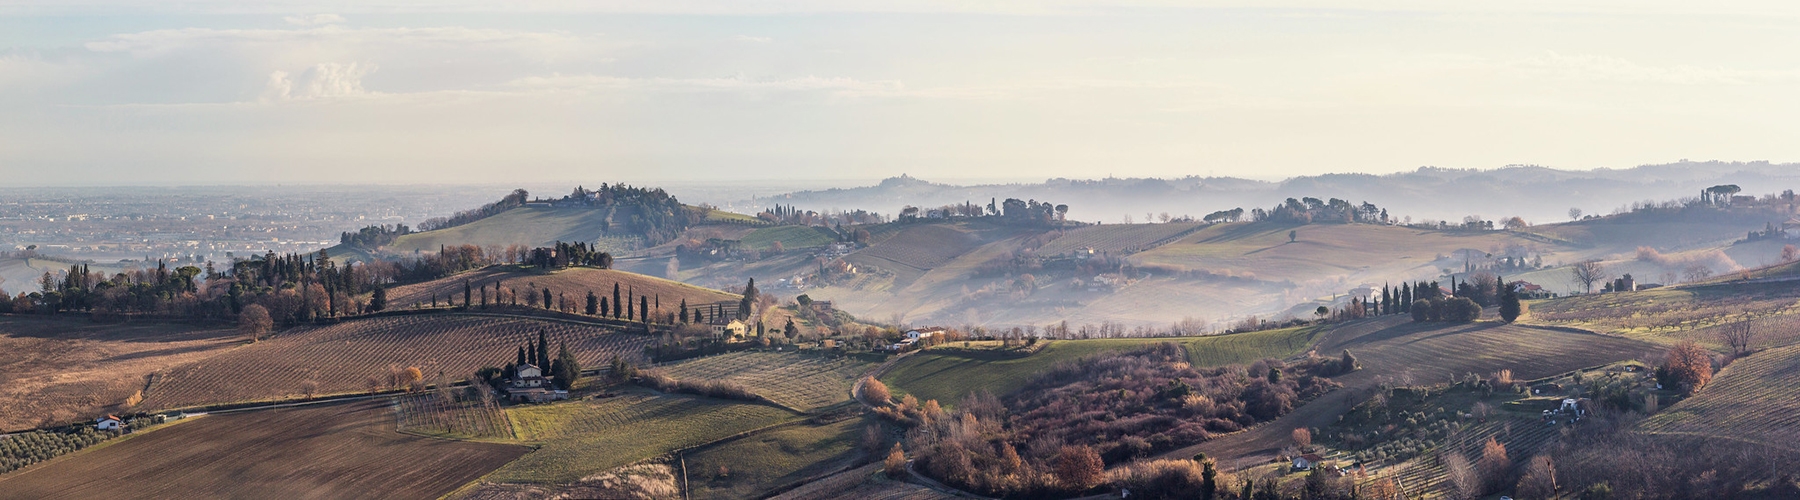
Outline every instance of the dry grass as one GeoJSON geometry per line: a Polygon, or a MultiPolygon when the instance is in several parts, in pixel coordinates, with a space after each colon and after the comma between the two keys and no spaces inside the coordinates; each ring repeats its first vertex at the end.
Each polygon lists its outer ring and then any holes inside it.
{"type": "Polygon", "coordinates": [[[1800,331],[1794,328],[1800,321],[1800,290],[1791,283],[1750,283],[1695,286],[1621,293],[1594,294],[1561,298],[1533,303],[1526,321],[1531,323],[1573,326],[1634,337],[1666,344],[1687,340],[1718,346],[1713,331],[1723,324],[1750,321],[1757,325],[1760,337],[1757,345],[1784,345],[1800,337],[1800,331]]]}
{"type": "Polygon", "coordinates": [[[832,357],[785,352],[736,352],[681,362],[662,368],[669,376],[685,381],[727,381],[743,385],[759,396],[786,407],[801,411],[808,411],[848,401],[850,388],[856,378],[870,367],[872,363],[848,357],[832,357]]]}
{"type": "Polygon", "coordinates": [[[440,496],[529,451],[521,446],[441,440],[397,433],[390,401],[373,401],[207,416],[56,460],[34,469],[0,477],[0,498],[69,499],[114,498],[409,498],[430,499],[440,496]]]}
{"type": "Polygon", "coordinates": [[[651,312],[667,314],[676,312],[683,299],[690,305],[739,300],[741,296],[682,283],[624,271],[587,268],[573,268],[547,273],[541,273],[512,266],[495,266],[429,282],[398,287],[389,291],[391,309],[409,308],[414,304],[430,305],[435,294],[442,305],[453,296],[458,305],[462,304],[465,282],[474,288],[470,296],[478,306],[481,302],[480,287],[488,286],[491,294],[495,284],[517,292],[519,305],[527,305],[530,295],[548,287],[554,294],[563,295],[578,312],[585,308],[586,294],[590,291],[612,302],[611,292],[615,283],[619,285],[621,294],[632,294],[651,297],[653,309],[659,301],[661,307],[651,312]]]}
{"type": "Polygon", "coordinates": [[[163,369],[216,356],[239,344],[239,335],[230,327],[158,323],[100,324],[83,320],[17,316],[0,318],[0,430],[13,430],[74,421],[131,408],[126,403],[145,386],[146,376],[163,369]]]}

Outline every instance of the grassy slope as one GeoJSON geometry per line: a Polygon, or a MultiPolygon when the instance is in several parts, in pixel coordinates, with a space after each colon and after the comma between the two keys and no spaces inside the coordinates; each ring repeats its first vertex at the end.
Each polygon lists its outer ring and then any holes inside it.
{"type": "Polygon", "coordinates": [[[520,244],[534,246],[548,246],[556,241],[575,242],[594,242],[605,235],[608,210],[576,208],[520,207],[478,221],[451,228],[402,236],[386,247],[391,252],[429,251],[434,252],[442,245],[472,244],[477,245],[499,245],[520,244]]]}
{"type": "Polygon", "coordinates": [[[1666,344],[1689,340],[1718,347],[1714,333],[1720,325],[1751,320],[1758,330],[1757,346],[1787,345],[1800,338],[1800,329],[1793,328],[1800,323],[1800,289],[1790,282],[1742,283],[1723,282],[1719,284],[1675,287],[1624,293],[1591,294],[1540,301],[1531,304],[1531,313],[1523,320],[1528,323],[1574,326],[1666,344]]]}
{"type": "Polygon", "coordinates": [[[860,456],[857,444],[864,429],[869,423],[858,417],[830,424],[814,425],[803,423],[787,426],[685,453],[691,497],[698,499],[753,498],[772,489],[797,482],[848,464],[860,456]]]}
{"type": "Polygon", "coordinates": [[[485,479],[496,482],[565,483],[682,448],[704,444],[744,432],[801,418],[796,413],[771,406],[679,395],[629,394],[603,400],[587,400],[547,405],[510,406],[507,411],[520,440],[540,444],[538,450],[506,465],[485,479]]]}
{"type": "Polygon", "coordinates": [[[1335,275],[1346,275],[1354,280],[1406,278],[1423,273],[1433,275],[1452,260],[1460,265],[1461,259],[1438,260],[1439,256],[1452,257],[1460,250],[1470,249],[1483,253],[1515,244],[1542,247],[1546,245],[1499,232],[1468,233],[1418,230],[1400,227],[1359,224],[1317,224],[1301,226],[1270,223],[1234,223],[1211,226],[1172,243],[1131,257],[1132,263],[1190,270],[1247,270],[1260,279],[1304,281],[1335,275]],[[1289,242],[1288,231],[1297,232],[1297,241],[1289,242]]]}
{"type": "Polygon", "coordinates": [[[51,318],[40,316],[15,316],[0,318],[0,388],[0,431],[29,428],[46,423],[64,423],[87,419],[118,410],[120,405],[144,386],[146,375],[229,352],[244,340],[234,329],[224,325],[141,322],[118,324],[94,323],[82,318],[51,318]]]}
{"type": "Polygon", "coordinates": [[[985,390],[997,396],[1009,393],[1024,385],[1031,376],[1059,363],[1106,351],[1123,350],[1159,342],[1177,342],[1187,348],[1191,362],[1198,366],[1212,366],[1248,362],[1267,357],[1284,357],[1302,351],[1319,331],[1314,326],[1219,336],[1179,338],[1133,338],[1054,341],[1037,353],[1021,358],[1011,357],[1004,353],[971,352],[954,349],[934,349],[915,354],[897,364],[881,379],[898,394],[911,394],[922,400],[936,399],[945,404],[954,404],[971,392],[985,390]]]}
{"type": "Polygon", "coordinates": [[[1188,221],[1162,224],[1117,224],[1086,226],[1065,230],[1062,235],[1038,249],[1039,255],[1054,255],[1067,253],[1085,247],[1112,253],[1137,251],[1150,244],[1195,228],[1204,224],[1188,221]]]}
{"type": "MultiPolygon", "coordinates": [[[[683,298],[691,305],[738,300],[740,296],[665,279],[612,269],[574,268],[542,273],[530,269],[510,266],[494,266],[428,282],[399,287],[389,290],[390,309],[404,308],[416,303],[430,304],[435,293],[441,302],[453,295],[460,305],[465,281],[474,287],[491,286],[497,282],[518,292],[520,304],[524,304],[533,287],[540,289],[547,287],[554,293],[566,293],[569,300],[585,308],[585,295],[590,290],[611,300],[611,289],[618,282],[622,294],[629,289],[637,295],[647,295],[661,300],[661,310],[665,313],[677,311],[683,298]]],[[[480,290],[474,290],[471,297],[480,304],[480,290]]]]}
{"type": "Polygon", "coordinates": [[[1698,394],[1650,417],[1640,424],[1641,428],[1650,433],[1684,434],[1717,437],[1782,446],[1792,450],[1800,447],[1800,389],[1800,345],[1760,352],[1734,362],[1723,370],[1698,394]]]}
{"type": "Polygon", "coordinates": [[[771,249],[775,242],[780,242],[786,250],[791,250],[824,246],[836,241],[836,235],[827,228],[795,226],[777,226],[758,229],[742,237],[740,241],[747,248],[763,251],[771,249]]]}

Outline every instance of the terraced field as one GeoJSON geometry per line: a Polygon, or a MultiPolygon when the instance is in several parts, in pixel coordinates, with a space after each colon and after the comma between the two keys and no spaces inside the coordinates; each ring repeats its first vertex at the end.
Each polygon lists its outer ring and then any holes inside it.
{"type": "Polygon", "coordinates": [[[917,224],[905,228],[886,240],[853,254],[860,259],[874,259],[898,264],[917,269],[931,269],[947,263],[985,243],[980,236],[949,224],[917,224]]]}
{"type": "Polygon", "coordinates": [[[496,404],[471,401],[454,401],[437,394],[418,394],[396,398],[396,413],[399,431],[434,436],[475,439],[514,439],[512,426],[502,408],[496,404]]]}
{"type": "Polygon", "coordinates": [[[354,320],[332,325],[291,330],[271,339],[240,347],[218,355],[158,372],[139,408],[149,410],[289,398],[306,394],[337,394],[389,388],[387,381],[390,371],[416,365],[429,378],[441,373],[450,380],[460,380],[482,367],[503,365],[513,359],[517,348],[536,339],[539,332],[545,332],[553,350],[564,343],[584,366],[601,366],[614,355],[641,361],[643,348],[654,340],[649,336],[617,333],[602,327],[556,321],[457,314],[432,314],[354,320]]]}
{"type": "Polygon", "coordinates": [[[59,499],[133,498],[258,498],[435,499],[530,451],[522,446],[437,439],[396,433],[392,404],[384,399],[356,402],[204,416],[79,452],[36,468],[0,476],[0,498],[59,499]]]}
{"type": "Polygon", "coordinates": [[[95,323],[84,319],[16,316],[0,318],[0,432],[86,419],[128,408],[129,401],[144,388],[147,374],[209,358],[229,351],[244,341],[234,328],[225,325],[140,322],[121,324],[95,323]]]}
{"type": "Polygon", "coordinates": [[[1106,351],[1124,350],[1159,342],[1177,342],[1186,348],[1191,363],[1197,366],[1215,366],[1237,363],[1247,363],[1267,357],[1281,358],[1303,351],[1320,331],[1312,326],[1219,336],[1170,338],[1131,338],[1052,341],[1039,352],[1022,357],[1007,352],[956,349],[957,343],[915,354],[899,362],[881,378],[896,394],[911,394],[921,400],[937,399],[942,404],[953,405],[969,393],[984,390],[998,396],[1012,392],[1025,384],[1031,376],[1059,363],[1106,351]]]}
{"type": "Polygon", "coordinates": [[[1086,226],[1064,231],[1062,235],[1038,249],[1038,255],[1054,255],[1068,253],[1084,247],[1116,254],[1123,253],[1133,253],[1151,248],[1156,243],[1180,236],[1203,227],[1204,223],[1190,222],[1175,222],[1160,224],[1129,224],[1086,226]]]}
{"type": "Polygon", "coordinates": [[[682,380],[726,380],[742,384],[761,396],[777,404],[803,412],[849,401],[849,391],[855,380],[874,364],[850,357],[833,357],[784,352],[745,351],[700,358],[666,366],[662,369],[670,376],[682,380]]]}
{"type": "Polygon", "coordinates": [[[539,444],[540,448],[494,472],[485,480],[503,483],[566,483],[675,450],[705,444],[748,431],[799,419],[800,415],[774,406],[678,395],[651,395],[634,393],[601,400],[586,400],[547,405],[514,406],[506,409],[520,441],[539,444]]]}
{"type": "Polygon", "coordinates": [[[623,294],[630,293],[660,299],[662,312],[672,312],[684,298],[690,305],[740,300],[738,295],[639,274],[609,269],[573,268],[547,273],[541,273],[510,266],[494,266],[488,268],[428,282],[399,287],[389,290],[390,309],[401,309],[417,304],[431,305],[433,296],[439,297],[440,304],[453,298],[458,305],[462,304],[465,282],[472,288],[471,297],[476,304],[481,304],[481,287],[487,286],[491,291],[495,285],[517,294],[520,304],[525,304],[530,295],[548,287],[553,294],[566,295],[569,302],[585,307],[585,295],[590,291],[611,301],[611,291],[616,282],[623,294]]]}
{"type": "Polygon", "coordinates": [[[1800,415],[1800,346],[1790,346],[1763,351],[1735,361],[1717,374],[1701,392],[1654,415],[1639,424],[1642,431],[1657,434],[1694,435],[1760,443],[1800,452],[1800,415]]]}

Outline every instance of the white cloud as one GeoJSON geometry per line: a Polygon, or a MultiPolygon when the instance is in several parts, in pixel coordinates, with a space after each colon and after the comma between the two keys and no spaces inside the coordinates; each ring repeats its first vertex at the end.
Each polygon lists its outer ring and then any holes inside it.
{"type": "Polygon", "coordinates": [[[308,16],[303,15],[297,16],[287,16],[282,19],[289,24],[296,26],[319,26],[345,23],[346,19],[339,15],[335,14],[317,14],[308,16]]]}
{"type": "Polygon", "coordinates": [[[362,78],[377,70],[374,64],[353,63],[319,63],[308,68],[299,75],[298,81],[285,71],[277,70],[270,73],[262,98],[264,102],[297,99],[318,99],[368,95],[362,84],[362,78]]]}

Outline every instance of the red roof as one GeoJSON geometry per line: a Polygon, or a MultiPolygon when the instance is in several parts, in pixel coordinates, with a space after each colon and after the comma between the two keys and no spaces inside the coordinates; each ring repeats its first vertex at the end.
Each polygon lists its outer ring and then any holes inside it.
{"type": "Polygon", "coordinates": [[[1300,458],[1313,463],[1317,463],[1322,461],[1324,458],[1316,454],[1304,454],[1300,458]]]}

